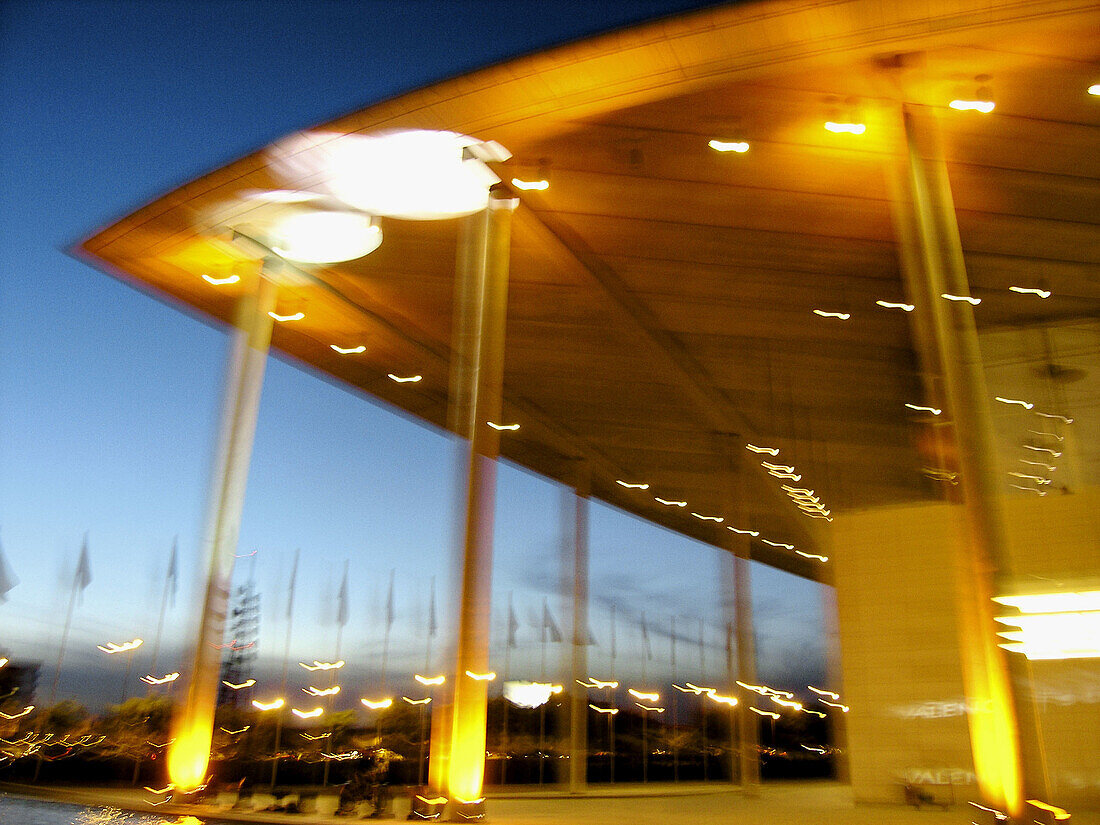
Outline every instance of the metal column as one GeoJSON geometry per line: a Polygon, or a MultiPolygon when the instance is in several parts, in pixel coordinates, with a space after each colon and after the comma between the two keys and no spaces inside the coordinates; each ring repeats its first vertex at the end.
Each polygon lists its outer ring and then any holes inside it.
{"type": "Polygon", "coordinates": [[[218,445],[213,468],[204,537],[204,551],[207,568],[205,591],[198,626],[192,639],[193,651],[182,704],[177,708],[172,726],[174,742],[168,749],[168,769],[171,782],[183,789],[194,789],[204,782],[212,737],[221,652],[218,646],[222,639],[259,404],[273,321],[268,313],[274,310],[277,286],[260,274],[254,293],[242,295],[227,369],[218,445]]]}
{"type": "Polygon", "coordinates": [[[489,671],[489,634],[493,514],[499,434],[486,423],[499,420],[501,411],[511,218],[517,200],[491,198],[488,209],[479,217],[483,233],[484,256],[476,254],[478,243],[475,238],[471,258],[475,273],[481,270],[480,288],[467,296],[478,308],[468,328],[472,369],[466,386],[472,391],[464,397],[464,408],[474,412],[469,422],[471,435],[464,488],[465,508],[454,673],[451,683],[450,736],[444,764],[439,761],[438,747],[432,747],[431,784],[459,805],[480,799],[484,773],[488,682],[478,678],[489,671]]]}
{"type": "Polygon", "coordinates": [[[992,420],[972,306],[968,302],[948,301],[942,295],[970,296],[968,282],[947,170],[934,113],[926,107],[906,104],[902,111],[910,217],[919,265],[904,266],[911,294],[927,306],[937,353],[925,361],[941,366],[947,408],[953,423],[967,527],[966,541],[958,565],[957,590],[963,675],[968,698],[981,710],[968,715],[976,774],[987,804],[1006,809],[1014,818],[1023,814],[1024,800],[1020,739],[1012,685],[1004,652],[998,647],[991,599],[996,581],[1009,574],[1008,539],[998,475],[992,420]]]}

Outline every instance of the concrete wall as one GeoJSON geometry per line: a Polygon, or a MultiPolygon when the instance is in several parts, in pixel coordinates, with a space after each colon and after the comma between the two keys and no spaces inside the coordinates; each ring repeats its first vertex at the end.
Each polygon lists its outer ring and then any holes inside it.
{"type": "MultiPolygon", "coordinates": [[[[866,802],[901,801],[900,784],[907,779],[953,785],[958,802],[976,798],[959,649],[959,631],[955,605],[954,551],[965,535],[962,508],[944,503],[876,509],[837,517],[832,526],[845,703],[852,707],[847,719],[852,786],[857,800],[866,802]]],[[[1009,498],[1007,505],[1015,573],[1021,588],[1041,592],[1100,588],[1100,494],[1095,487],[1075,494],[1009,498]]],[[[1040,707],[1039,720],[1054,802],[1100,809],[1100,659],[1031,663],[1040,707]]]]}

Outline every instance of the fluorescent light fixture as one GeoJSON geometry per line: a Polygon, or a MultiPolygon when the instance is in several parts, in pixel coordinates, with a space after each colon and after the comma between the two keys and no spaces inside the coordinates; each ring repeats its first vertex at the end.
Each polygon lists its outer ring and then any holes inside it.
{"type": "Polygon", "coordinates": [[[483,144],[475,138],[447,131],[405,130],[368,135],[342,135],[320,147],[326,174],[326,185],[338,199],[368,214],[412,220],[442,219],[472,214],[488,207],[490,187],[501,180],[477,156],[483,144]]]}
{"type": "Polygon", "coordinates": [[[493,429],[499,431],[515,431],[520,429],[520,424],[516,423],[510,424],[498,424],[487,420],[487,425],[493,429]]]}
{"type": "Polygon", "coordinates": [[[549,187],[549,182],[544,179],[533,181],[528,181],[517,178],[512,178],[511,182],[514,187],[520,190],[525,191],[535,190],[536,191],[546,191],[549,187]]]}
{"type": "Polygon", "coordinates": [[[358,354],[364,352],[367,348],[363,345],[361,345],[349,348],[344,348],[334,344],[330,344],[330,348],[336,352],[343,355],[358,354]]]}
{"type": "Polygon", "coordinates": [[[990,113],[995,107],[995,102],[987,100],[971,100],[955,99],[950,102],[949,106],[954,109],[962,111],[976,111],[982,113],[990,113]]]}
{"type": "Polygon", "coordinates": [[[422,380],[421,374],[404,377],[397,376],[397,375],[389,372],[388,377],[396,383],[416,383],[422,380]]]}
{"type": "Polygon", "coordinates": [[[278,220],[271,229],[272,250],[284,258],[301,263],[325,264],[360,258],[374,251],[382,243],[382,231],[369,215],[355,212],[324,210],[311,210],[292,213],[278,220]]]}

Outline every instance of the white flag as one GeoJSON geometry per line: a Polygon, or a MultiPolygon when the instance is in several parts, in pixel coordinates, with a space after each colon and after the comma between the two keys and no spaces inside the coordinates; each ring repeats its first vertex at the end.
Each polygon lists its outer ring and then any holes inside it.
{"type": "Polygon", "coordinates": [[[11,570],[7,563],[2,550],[2,546],[0,546],[0,604],[7,600],[6,594],[11,590],[20,582],[11,570]]]}

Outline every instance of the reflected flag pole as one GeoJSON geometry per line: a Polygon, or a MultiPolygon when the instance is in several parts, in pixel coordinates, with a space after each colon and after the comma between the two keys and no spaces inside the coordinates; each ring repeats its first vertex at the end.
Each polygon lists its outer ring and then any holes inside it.
{"type": "Polygon", "coordinates": [[[55,702],[66,647],[77,597],[91,581],[91,576],[88,558],[88,548],[87,533],[85,533],[77,568],[74,574],[74,578],[59,650],[54,677],[51,687],[49,705],[52,706],[55,702]]]}

